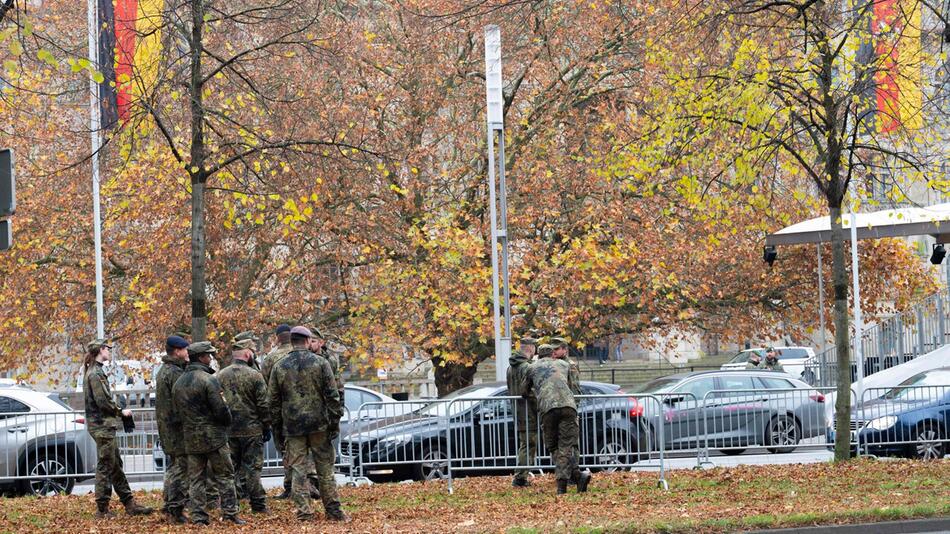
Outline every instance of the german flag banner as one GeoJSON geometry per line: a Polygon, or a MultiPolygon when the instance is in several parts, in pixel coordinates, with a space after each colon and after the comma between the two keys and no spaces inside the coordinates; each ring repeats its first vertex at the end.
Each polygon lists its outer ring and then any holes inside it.
{"type": "Polygon", "coordinates": [[[873,131],[879,133],[892,133],[902,128],[910,130],[919,129],[922,125],[922,108],[923,102],[922,79],[921,4],[920,0],[870,0],[870,5],[865,4],[869,34],[859,53],[859,61],[873,70],[873,93],[868,100],[875,114],[873,131]]]}
{"type": "Polygon", "coordinates": [[[105,80],[100,84],[101,114],[103,128],[110,129],[129,120],[131,107],[136,100],[146,96],[156,83],[162,45],[162,13],[165,0],[98,0],[99,38],[99,64],[105,80]]]}

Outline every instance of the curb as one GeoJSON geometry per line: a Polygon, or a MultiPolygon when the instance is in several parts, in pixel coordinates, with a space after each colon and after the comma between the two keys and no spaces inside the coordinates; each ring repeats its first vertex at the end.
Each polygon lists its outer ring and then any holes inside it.
{"type": "Polygon", "coordinates": [[[893,521],[874,523],[848,524],[766,530],[752,531],[752,534],[865,534],[871,533],[878,534],[901,534],[950,532],[950,517],[941,517],[926,519],[893,521]]]}

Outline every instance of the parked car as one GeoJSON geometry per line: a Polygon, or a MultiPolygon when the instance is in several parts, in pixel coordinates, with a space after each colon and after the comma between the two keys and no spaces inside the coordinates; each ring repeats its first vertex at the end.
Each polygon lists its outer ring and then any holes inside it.
{"type": "Polygon", "coordinates": [[[652,441],[651,448],[656,447],[658,427],[663,424],[664,441],[667,449],[717,448],[727,454],[741,454],[748,446],[763,445],[771,452],[785,453],[793,451],[801,440],[824,435],[826,427],[824,396],[807,384],[786,374],[765,370],[737,371],[703,371],[673,375],[656,379],[638,389],[636,393],[656,395],[662,400],[662,410],[653,403],[647,404],[643,417],[647,422],[652,441]]]}
{"type": "MultiPolygon", "coordinates": [[[[808,347],[795,346],[791,347],[774,347],[784,370],[788,374],[803,381],[807,384],[816,384],[821,372],[821,367],[818,363],[814,350],[808,347]]],[[[767,348],[752,348],[740,352],[728,362],[721,366],[721,370],[745,370],[750,357],[754,354],[758,354],[764,363],[767,348]]]]}
{"type": "MultiPolygon", "coordinates": [[[[852,448],[860,443],[862,450],[877,456],[904,456],[925,459],[940,459],[948,453],[950,421],[950,366],[923,372],[911,377],[879,397],[865,402],[855,409],[852,425],[852,448]]],[[[834,437],[831,433],[829,441],[833,442],[834,437]]]]}
{"type": "MultiPolygon", "coordinates": [[[[344,391],[344,404],[346,409],[341,420],[341,435],[345,435],[357,422],[366,423],[385,417],[398,417],[413,410],[412,403],[402,403],[386,395],[363,387],[346,384],[344,391]],[[372,403],[383,403],[378,405],[372,403]]],[[[274,441],[270,440],[264,445],[264,467],[279,467],[281,463],[281,457],[276,448],[274,441]]],[[[163,470],[165,456],[160,443],[156,436],[153,454],[156,469],[163,470]]]]}
{"type": "MultiPolygon", "coordinates": [[[[510,399],[491,399],[508,395],[507,386],[499,381],[466,387],[396,420],[388,419],[374,425],[365,425],[344,436],[341,446],[344,455],[356,465],[363,464],[363,472],[372,480],[411,478],[421,480],[445,476],[450,449],[459,461],[452,466],[468,472],[475,471],[510,472],[516,461],[517,432],[513,404],[510,399]]],[[[581,463],[629,465],[638,458],[638,444],[641,438],[636,422],[639,405],[630,397],[607,397],[603,399],[584,398],[579,401],[581,463]]],[[[614,395],[623,393],[616,385],[592,382],[581,382],[582,395],[614,395]]]]}
{"type": "Polygon", "coordinates": [[[71,492],[76,482],[85,478],[85,473],[94,473],[97,459],[94,441],[86,431],[84,418],[77,415],[54,394],[39,392],[23,387],[0,387],[0,488],[20,494],[32,494],[40,496],[71,492]],[[57,474],[57,478],[41,479],[15,478],[31,475],[44,476],[57,474]]]}

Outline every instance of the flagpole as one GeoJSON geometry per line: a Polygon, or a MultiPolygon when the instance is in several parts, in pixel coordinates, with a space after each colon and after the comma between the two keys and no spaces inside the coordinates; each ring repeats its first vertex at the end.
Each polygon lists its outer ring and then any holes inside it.
{"type": "MultiPolygon", "coordinates": [[[[102,273],[101,231],[100,209],[99,152],[101,148],[100,132],[101,128],[99,85],[96,81],[91,70],[90,75],[90,123],[92,158],[91,156],[92,170],[95,264],[96,320],[97,338],[105,338],[104,327],[102,273]]],[[[87,0],[88,14],[88,36],[89,60],[92,68],[101,72],[98,59],[98,38],[99,32],[97,10],[97,0],[87,0]]]]}

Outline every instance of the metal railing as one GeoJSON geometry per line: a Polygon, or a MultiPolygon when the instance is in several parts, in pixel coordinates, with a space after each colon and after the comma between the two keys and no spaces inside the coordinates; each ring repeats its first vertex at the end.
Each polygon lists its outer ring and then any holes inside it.
{"type": "MultiPolygon", "coordinates": [[[[950,342],[950,303],[942,292],[941,294],[932,295],[905,312],[897,313],[864,330],[861,337],[861,344],[864,363],[864,377],[909,361],[938,349],[950,342]]],[[[813,386],[829,387],[837,385],[837,358],[834,346],[815,356],[813,361],[806,363],[806,370],[811,372],[814,379],[813,386]]],[[[857,365],[852,351],[851,382],[857,381],[857,365]]]]}
{"type": "MultiPolygon", "coordinates": [[[[602,471],[631,470],[658,471],[658,483],[665,487],[668,464],[672,457],[695,458],[698,466],[709,464],[714,451],[726,455],[754,452],[785,453],[793,450],[826,451],[833,445],[833,420],[824,396],[832,388],[794,388],[759,381],[749,388],[706,391],[700,396],[690,393],[578,395],[579,467],[602,471]]],[[[446,478],[451,492],[453,476],[475,472],[508,473],[518,470],[534,472],[553,470],[553,462],[543,440],[543,425],[523,398],[493,395],[445,400],[367,403],[348,415],[342,438],[337,444],[337,469],[352,476],[383,480],[446,478]],[[520,448],[530,448],[534,454],[519,454],[520,448]]],[[[0,414],[0,485],[16,484],[21,490],[41,494],[68,491],[75,482],[95,477],[95,443],[86,431],[82,412],[0,414]]],[[[899,454],[931,458],[946,455],[949,437],[945,420],[950,409],[950,385],[867,389],[856,407],[849,430],[854,454],[899,454]]],[[[133,410],[136,427],[132,433],[117,432],[117,438],[126,473],[133,476],[162,474],[164,459],[152,409],[133,410]]],[[[271,440],[265,448],[265,469],[279,472],[283,465],[271,440]]]]}

